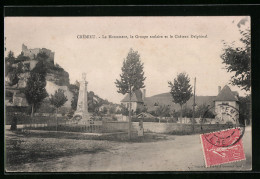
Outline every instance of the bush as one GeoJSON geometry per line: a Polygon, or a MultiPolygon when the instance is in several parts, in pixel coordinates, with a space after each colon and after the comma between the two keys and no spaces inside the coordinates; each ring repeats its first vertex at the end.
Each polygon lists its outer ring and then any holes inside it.
{"type": "Polygon", "coordinates": [[[113,121],[117,121],[117,117],[114,115],[112,115],[112,119],[113,121]]]}

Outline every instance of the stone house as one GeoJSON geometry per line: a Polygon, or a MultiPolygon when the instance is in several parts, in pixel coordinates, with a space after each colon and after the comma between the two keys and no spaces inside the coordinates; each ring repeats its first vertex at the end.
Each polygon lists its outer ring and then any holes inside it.
{"type": "MultiPolygon", "coordinates": [[[[139,107],[140,109],[144,107],[145,95],[146,91],[147,90],[143,89],[143,93],[140,89],[138,90],[137,90],[132,93],[131,102],[132,105],[131,108],[134,113],[139,107]]],[[[130,98],[128,93],[123,99],[122,101],[121,99],[121,104],[122,104],[129,109],[130,107],[130,98]]]]}

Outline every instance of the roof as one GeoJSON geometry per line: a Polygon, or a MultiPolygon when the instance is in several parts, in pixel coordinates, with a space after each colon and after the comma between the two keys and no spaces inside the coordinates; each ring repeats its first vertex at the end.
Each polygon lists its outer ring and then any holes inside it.
{"type": "Polygon", "coordinates": [[[224,88],[223,88],[215,99],[214,101],[238,101],[237,94],[239,93],[235,92],[232,92],[230,88],[228,87],[230,86],[225,85],[224,88]]]}
{"type": "MultiPolygon", "coordinates": [[[[135,91],[134,90],[134,94],[133,92],[131,99],[131,102],[143,102],[142,95],[142,93],[140,89],[135,91]]],[[[129,92],[123,99],[123,100],[120,101],[122,102],[130,102],[129,96],[129,92]]]]}
{"type": "MultiPolygon", "coordinates": [[[[173,100],[172,95],[168,92],[169,93],[164,93],[156,95],[150,97],[146,97],[144,103],[148,109],[148,111],[154,111],[156,110],[158,106],[163,105],[168,106],[169,104],[169,108],[172,110],[176,110],[176,111],[180,110],[180,105],[173,102],[173,100]],[[158,105],[157,107],[155,104],[156,102],[158,105]]],[[[207,105],[214,106],[214,98],[215,100],[216,96],[195,96],[195,101],[197,106],[205,104],[207,107],[207,105]]],[[[193,97],[186,102],[185,106],[192,108],[193,102],[193,97]]]]}
{"type": "Polygon", "coordinates": [[[140,113],[138,116],[137,114],[137,118],[156,118],[154,116],[149,113],[145,113],[144,112],[140,113]]]}

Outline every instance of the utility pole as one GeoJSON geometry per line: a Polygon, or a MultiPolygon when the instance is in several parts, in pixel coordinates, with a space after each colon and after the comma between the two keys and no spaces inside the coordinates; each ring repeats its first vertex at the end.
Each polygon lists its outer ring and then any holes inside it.
{"type": "Polygon", "coordinates": [[[195,104],[196,106],[195,99],[195,94],[196,82],[196,78],[195,76],[194,83],[194,94],[193,105],[193,109],[192,122],[192,129],[194,133],[195,121],[195,104]]]}

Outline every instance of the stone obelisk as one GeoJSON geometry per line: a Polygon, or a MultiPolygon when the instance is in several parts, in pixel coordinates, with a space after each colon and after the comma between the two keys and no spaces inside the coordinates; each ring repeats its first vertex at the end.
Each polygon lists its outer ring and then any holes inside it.
{"type": "Polygon", "coordinates": [[[88,82],[86,80],[86,73],[83,73],[82,76],[82,80],[80,82],[79,94],[78,96],[77,109],[75,113],[74,112],[74,116],[81,116],[81,120],[77,123],[82,124],[88,124],[90,119],[88,111],[88,103],[87,86],[88,82]]]}

